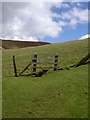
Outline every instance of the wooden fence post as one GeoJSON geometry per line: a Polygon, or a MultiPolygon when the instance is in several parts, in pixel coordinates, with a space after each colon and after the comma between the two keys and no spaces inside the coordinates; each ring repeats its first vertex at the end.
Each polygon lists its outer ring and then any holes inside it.
{"type": "Polygon", "coordinates": [[[37,53],[35,51],[34,56],[32,63],[33,61],[33,72],[36,72],[37,62],[37,53]]]}
{"type": "Polygon", "coordinates": [[[54,62],[54,71],[56,71],[58,66],[58,54],[56,52],[54,62]]]}
{"type": "Polygon", "coordinates": [[[15,56],[13,56],[13,63],[15,76],[18,77],[17,74],[17,72],[15,60],[15,56]]]}

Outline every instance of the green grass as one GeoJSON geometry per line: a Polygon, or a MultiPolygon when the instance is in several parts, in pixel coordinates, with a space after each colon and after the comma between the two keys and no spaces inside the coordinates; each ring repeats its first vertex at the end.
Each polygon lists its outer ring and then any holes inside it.
{"type": "Polygon", "coordinates": [[[66,66],[77,63],[80,60],[88,53],[88,47],[87,40],[82,40],[84,41],[76,41],[52,45],[48,45],[41,47],[26,48],[20,49],[7,50],[3,50],[3,81],[2,79],[3,99],[3,118],[81,118],[85,117],[84,118],[88,117],[88,65],[84,65],[77,68],[73,68],[70,70],[64,70],[55,72],[51,71],[45,75],[41,77],[37,77],[25,76],[17,77],[11,76],[15,74],[11,73],[11,72],[13,68],[14,67],[9,65],[12,65],[12,55],[15,54],[16,56],[17,63],[17,67],[21,66],[22,69],[28,62],[32,53],[36,51],[37,52],[41,54],[43,54],[47,56],[49,54],[55,54],[56,52],[60,54],[60,59],[59,66],[65,67],[66,66]],[[5,59],[9,60],[7,64],[5,61],[5,59]],[[12,68],[12,69],[9,69],[9,67],[12,68]]]}
{"type": "MultiPolygon", "coordinates": [[[[39,53],[38,57],[39,61],[40,62],[46,62],[42,59],[43,60],[39,59],[39,58],[43,58],[48,57],[54,58],[55,53],[58,53],[59,55],[59,66],[62,67],[66,67],[66,66],[74,64],[78,62],[85,56],[88,54],[88,41],[86,40],[82,40],[78,41],[72,41],[64,43],[55,44],[51,45],[47,45],[38,47],[34,47],[18,49],[4,50],[3,51],[3,55],[2,53],[3,59],[3,74],[6,75],[11,75],[9,76],[13,75],[13,67],[12,58],[14,54],[16,57],[16,61],[18,72],[19,74],[20,72],[31,60],[33,56],[32,54],[35,52],[39,53]]],[[[43,66],[44,65],[40,66],[43,67],[43,66]]],[[[26,72],[28,72],[27,70],[26,72]]]]}
{"type": "Polygon", "coordinates": [[[3,80],[3,117],[9,117],[14,118],[12,117],[18,118],[19,117],[23,118],[25,117],[29,117],[34,118],[32,117],[42,118],[46,117],[47,118],[53,117],[56,118],[79,117],[87,117],[88,99],[88,95],[87,97],[88,91],[87,89],[88,85],[88,79],[87,70],[88,72],[87,66],[83,66],[83,67],[76,68],[69,71],[67,70],[61,72],[51,73],[48,74],[40,78],[28,77],[30,76],[24,77],[18,77],[20,78],[12,77],[13,78],[7,77],[8,78],[4,77],[3,80]]]}

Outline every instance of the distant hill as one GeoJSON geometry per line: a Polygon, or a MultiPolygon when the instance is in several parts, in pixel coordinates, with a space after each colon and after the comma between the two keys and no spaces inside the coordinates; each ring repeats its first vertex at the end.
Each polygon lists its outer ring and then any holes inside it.
{"type": "Polygon", "coordinates": [[[29,47],[38,46],[50,44],[51,43],[45,42],[37,42],[29,41],[31,42],[27,41],[19,41],[7,40],[0,40],[1,41],[2,41],[2,48],[7,49],[20,48],[29,47]]]}

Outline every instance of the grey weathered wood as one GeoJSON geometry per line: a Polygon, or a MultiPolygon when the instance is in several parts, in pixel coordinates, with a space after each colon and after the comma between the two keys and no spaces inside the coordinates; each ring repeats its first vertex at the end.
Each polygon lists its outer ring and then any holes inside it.
{"type": "Polygon", "coordinates": [[[54,71],[56,71],[58,66],[58,54],[56,52],[55,56],[54,65],[54,71]]]}
{"type": "Polygon", "coordinates": [[[15,60],[15,56],[13,56],[13,63],[15,76],[18,77],[17,74],[17,72],[15,60]]]}
{"type": "Polygon", "coordinates": [[[33,72],[36,72],[37,64],[37,53],[35,51],[34,56],[34,57],[32,61],[33,63],[33,72]]]}

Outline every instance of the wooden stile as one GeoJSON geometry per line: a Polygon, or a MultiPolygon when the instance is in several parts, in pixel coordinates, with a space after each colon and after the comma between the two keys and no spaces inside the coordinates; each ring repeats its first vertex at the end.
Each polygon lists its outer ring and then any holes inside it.
{"type": "MultiPolygon", "coordinates": [[[[33,64],[32,68],[31,68],[33,73],[35,73],[37,68],[45,69],[45,70],[50,68],[51,70],[51,68],[55,71],[59,70],[58,69],[58,56],[60,56],[56,53],[54,58],[52,58],[54,61],[54,63],[51,63],[51,61],[47,62],[48,63],[42,62],[37,62],[37,55],[39,55],[35,52],[33,55],[33,57],[32,61],[29,62],[21,72],[17,75],[17,72],[15,60],[15,56],[13,56],[13,63],[15,76],[17,77],[23,74],[28,68],[30,66],[33,64]],[[49,67],[51,66],[42,66],[44,67],[40,66],[40,63],[41,65],[45,65],[48,64],[46,65],[50,64],[54,64],[54,66],[49,67]],[[39,66],[37,65],[38,63],[39,65],[39,66]]],[[[49,60],[51,60],[51,58],[47,58],[49,60]]],[[[44,59],[46,60],[46,58],[43,58],[44,59]]],[[[38,60],[39,60],[39,59],[38,58],[38,60]]]]}

